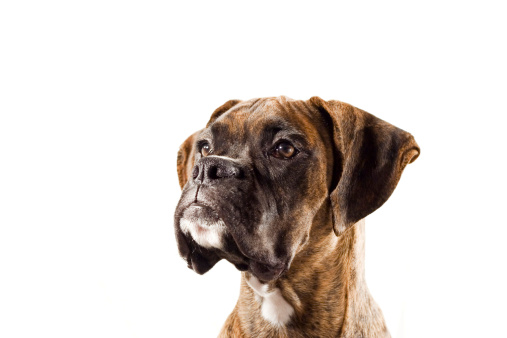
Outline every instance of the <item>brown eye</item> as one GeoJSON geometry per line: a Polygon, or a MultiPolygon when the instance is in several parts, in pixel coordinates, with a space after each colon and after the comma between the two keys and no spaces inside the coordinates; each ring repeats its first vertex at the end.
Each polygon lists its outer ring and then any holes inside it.
{"type": "Polygon", "coordinates": [[[201,155],[205,157],[206,156],[208,156],[211,151],[211,147],[208,143],[204,143],[201,148],[201,155]]]}
{"type": "Polygon", "coordinates": [[[297,154],[297,150],[296,149],[293,145],[288,142],[280,142],[280,143],[276,145],[276,146],[272,152],[272,156],[276,157],[274,158],[279,158],[288,159],[292,157],[297,154]]]}

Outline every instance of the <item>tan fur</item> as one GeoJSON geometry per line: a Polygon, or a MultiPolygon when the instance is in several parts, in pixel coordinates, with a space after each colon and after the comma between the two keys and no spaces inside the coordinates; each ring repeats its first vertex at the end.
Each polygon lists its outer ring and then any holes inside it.
{"type": "Polygon", "coordinates": [[[329,215],[329,204],[319,212],[314,221],[309,242],[297,255],[288,273],[272,284],[280,289],[285,299],[294,307],[295,315],[286,327],[275,327],[262,318],[258,302],[253,291],[247,284],[248,272],[242,273],[240,296],[237,305],[223,326],[219,337],[390,337],[381,311],[369,293],[364,277],[364,221],[358,222],[339,238],[329,231],[332,225],[329,215]]]}
{"type": "MultiPolygon", "coordinates": [[[[218,337],[390,337],[381,311],[369,293],[364,276],[364,218],[382,205],[393,192],[406,165],[418,157],[420,150],[412,135],[364,111],[339,101],[327,101],[314,97],[307,101],[292,100],[282,96],[277,98],[256,99],[248,101],[231,100],[215,110],[208,124],[231,132],[230,139],[241,140],[255,130],[262,130],[265,123],[273,116],[283,116],[304,131],[313,151],[320,154],[319,160],[314,162],[312,169],[313,176],[311,185],[304,187],[295,187],[305,204],[291,211],[291,234],[283,238],[295,248],[293,259],[288,271],[269,283],[269,290],[279,289],[283,298],[294,308],[294,314],[286,324],[273,324],[264,318],[261,311],[262,301],[247,282],[251,276],[249,272],[242,272],[240,295],[236,306],[224,325],[218,337]]],[[[195,152],[193,146],[197,133],[187,139],[178,153],[178,170],[180,185],[184,186],[191,174],[195,152]]],[[[184,256],[189,252],[184,242],[180,249],[184,256]]]]}

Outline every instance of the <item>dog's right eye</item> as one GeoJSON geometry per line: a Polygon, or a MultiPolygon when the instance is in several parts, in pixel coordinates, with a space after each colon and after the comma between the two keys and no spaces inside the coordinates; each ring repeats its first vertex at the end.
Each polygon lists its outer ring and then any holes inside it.
{"type": "Polygon", "coordinates": [[[200,147],[200,149],[201,155],[205,157],[208,156],[211,151],[211,145],[210,147],[209,143],[205,142],[200,147]]]}
{"type": "Polygon", "coordinates": [[[295,156],[299,151],[290,143],[286,141],[281,141],[283,142],[278,143],[275,147],[271,152],[271,155],[276,158],[283,159],[289,159],[295,156]]]}

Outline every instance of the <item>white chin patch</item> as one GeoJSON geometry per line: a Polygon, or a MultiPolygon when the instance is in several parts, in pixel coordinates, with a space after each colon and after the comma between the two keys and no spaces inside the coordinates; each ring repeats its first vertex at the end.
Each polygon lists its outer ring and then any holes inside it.
{"type": "Polygon", "coordinates": [[[287,302],[278,288],[268,291],[268,284],[262,284],[256,277],[252,276],[247,281],[248,285],[252,288],[261,301],[261,312],[264,319],[276,326],[282,326],[287,324],[294,312],[293,307],[287,302]]]}
{"type": "Polygon", "coordinates": [[[182,232],[186,234],[191,236],[195,241],[195,242],[201,246],[209,249],[213,248],[220,249],[223,247],[222,239],[225,231],[225,225],[222,220],[211,222],[204,220],[189,220],[183,217],[180,221],[180,225],[182,232]]]}

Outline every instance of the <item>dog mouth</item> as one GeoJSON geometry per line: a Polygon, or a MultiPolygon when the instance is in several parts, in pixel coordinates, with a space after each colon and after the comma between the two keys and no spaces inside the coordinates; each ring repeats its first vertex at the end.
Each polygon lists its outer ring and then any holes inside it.
{"type": "Polygon", "coordinates": [[[189,218],[190,220],[198,222],[204,220],[208,222],[217,222],[221,220],[220,216],[216,212],[213,208],[201,202],[193,202],[187,206],[184,210],[182,216],[185,218],[189,218]]]}
{"type": "Polygon", "coordinates": [[[186,204],[181,201],[176,210],[175,217],[175,232],[180,256],[186,260],[188,267],[199,274],[203,274],[210,270],[219,260],[225,259],[235,265],[238,270],[243,271],[248,270],[248,259],[242,255],[227,228],[222,218],[215,209],[207,203],[187,200],[186,204]]]}
{"type": "MultiPolygon", "coordinates": [[[[181,233],[185,236],[179,236],[179,242],[180,254],[187,260],[189,267],[200,274],[207,272],[210,269],[221,259],[225,259],[231,263],[240,271],[248,271],[262,281],[267,282],[279,278],[288,268],[288,263],[268,263],[267,260],[259,259],[241,249],[241,242],[245,238],[236,238],[233,231],[228,231],[228,227],[233,225],[226,223],[216,209],[206,203],[198,201],[194,201],[181,208],[177,220],[177,228],[181,229],[181,233]]],[[[177,230],[177,237],[180,235],[177,230]]]]}
{"type": "Polygon", "coordinates": [[[190,204],[187,208],[185,208],[180,219],[180,226],[183,233],[189,236],[199,245],[207,249],[221,249],[223,246],[224,234],[226,231],[225,224],[216,212],[208,206],[198,202],[190,204]]]}

